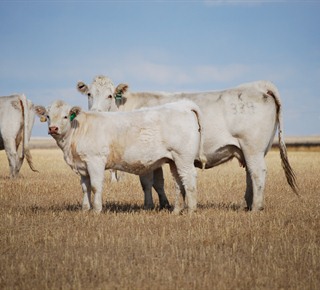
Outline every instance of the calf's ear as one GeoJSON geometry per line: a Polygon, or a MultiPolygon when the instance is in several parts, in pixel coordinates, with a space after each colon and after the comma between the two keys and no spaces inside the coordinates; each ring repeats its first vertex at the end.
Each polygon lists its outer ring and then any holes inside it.
{"type": "Polygon", "coordinates": [[[80,81],[77,83],[77,89],[80,93],[85,94],[87,93],[88,89],[88,87],[84,82],[80,81]]]}
{"type": "Polygon", "coordinates": [[[35,106],[34,109],[36,114],[40,119],[41,122],[45,122],[47,121],[47,117],[45,116],[47,112],[46,108],[42,106],[35,106]]]}
{"type": "Polygon", "coordinates": [[[69,112],[69,116],[71,122],[82,110],[80,107],[76,106],[74,108],[73,106],[69,112]]]}

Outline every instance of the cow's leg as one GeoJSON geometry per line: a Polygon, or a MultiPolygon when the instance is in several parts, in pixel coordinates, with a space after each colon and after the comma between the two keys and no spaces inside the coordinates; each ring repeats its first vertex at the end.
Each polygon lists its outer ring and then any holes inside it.
{"type": "Polygon", "coordinates": [[[179,214],[186,206],[185,202],[186,192],[181,179],[178,172],[176,165],[174,163],[170,163],[170,170],[174,179],[175,183],[176,194],[175,195],[175,202],[173,212],[175,214],[179,214]]]}
{"type": "Polygon", "coordinates": [[[90,178],[91,184],[91,189],[94,194],[93,209],[95,212],[100,213],[102,210],[102,196],[103,184],[105,175],[104,172],[105,166],[104,162],[100,159],[98,158],[94,158],[96,159],[91,160],[87,163],[87,167],[90,178]]]}
{"type": "Polygon", "coordinates": [[[90,177],[88,176],[82,176],[81,174],[81,184],[83,192],[82,210],[87,211],[85,210],[89,210],[92,208],[91,199],[91,186],[90,177]]]}
{"type": "Polygon", "coordinates": [[[266,167],[264,156],[263,154],[257,154],[255,155],[251,155],[247,156],[245,155],[247,170],[247,188],[246,192],[245,197],[247,204],[248,209],[253,211],[262,210],[264,206],[264,193],[266,173],[267,172],[266,167]]]}
{"type": "Polygon", "coordinates": [[[15,140],[11,139],[7,140],[4,140],[4,146],[7,157],[9,163],[10,171],[10,177],[12,178],[16,177],[19,171],[18,170],[17,166],[19,159],[16,149],[16,147],[15,140]]]}
{"type": "Polygon", "coordinates": [[[113,182],[117,182],[118,180],[117,175],[117,171],[112,169],[110,169],[110,181],[113,182]]]}
{"type": "Polygon", "coordinates": [[[244,207],[249,210],[250,209],[252,208],[253,198],[253,188],[251,176],[249,172],[248,167],[246,167],[246,189],[244,198],[245,200],[245,205],[244,207]]]}
{"type": "Polygon", "coordinates": [[[165,208],[166,209],[170,209],[170,205],[164,190],[164,180],[162,167],[159,168],[153,171],[153,186],[157,193],[158,193],[160,208],[160,210],[165,208]]]}
{"type": "Polygon", "coordinates": [[[186,199],[188,210],[191,213],[195,211],[197,207],[197,173],[196,169],[192,164],[189,169],[187,174],[185,174],[182,178],[183,183],[186,191],[186,199]]]}
{"type": "Polygon", "coordinates": [[[144,209],[146,210],[150,210],[154,209],[153,197],[152,196],[153,177],[153,172],[151,172],[144,175],[141,175],[139,176],[140,182],[141,185],[144,193],[144,209]]]}
{"type": "Polygon", "coordinates": [[[17,146],[16,149],[17,154],[16,157],[16,168],[17,172],[20,172],[20,170],[22,166],[24,159],[23,152],[22,154],[23,147],[22,149],[23,144],[21,143],[20,145],[22,146],[17,146]]]}
{"type": "Polygon", "coordinates": [[[186,199],[185,197],[187,207],[189,212],[191,213],[195,211],[197,206],[197,173],[196,169],[193,164],[193,160],[187,161],[189,160],[181,160],[180,158],[176,158],[175,161],[177,168],[178,173],[182,181],[183,186],[185,190],[186,199]]]}

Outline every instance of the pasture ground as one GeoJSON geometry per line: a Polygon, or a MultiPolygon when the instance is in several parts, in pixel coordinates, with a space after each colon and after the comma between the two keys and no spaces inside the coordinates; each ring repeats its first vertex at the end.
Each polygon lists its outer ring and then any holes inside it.
{"type": "MultiPolygon", "coordinates": [[[[0,289],[294,289],[320,289],[320,152],[302,151],[289,151],[289,159],[296,173],[301,191],[301,198],[297,197],[286,183],[278,151],[273,149],[267,156],[268,173],[265,194],[265,210],[258,213],[246,212],[241,208],[245,184],[245,171],[234,161],[206,171],[198,171],[198,210],[195,214],[175,216],[168,211],[144,211],[142,191],[137,176],[126,175],[120,183],[112,185],[106,177],[104,192],[104,208],[100,215],[81,211],[82,194],[78,176],[64,163],[61,150],[55,149],[33,149],[32,153],[35,165],[41,173],[34,173],[24,164],[19,178],[10,181],[7,161],[4,151],[0,153],[0,289]]],[[[165,170],[165,185],[170,203],[174,200],[172,179],[166,165],[165,170]]]]}

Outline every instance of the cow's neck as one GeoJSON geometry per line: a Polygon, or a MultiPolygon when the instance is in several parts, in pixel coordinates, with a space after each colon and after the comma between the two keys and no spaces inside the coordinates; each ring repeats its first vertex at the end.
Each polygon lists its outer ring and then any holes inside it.
{"type": "Polygon", "coordinates": [[[68,154],[69,151],[70,153],[71,136],[72,135],[71,132],[63,136],[59,136],[62,138],[56,139],[56,142],[59,148],[63,151],[64,155],[68,154]]]}

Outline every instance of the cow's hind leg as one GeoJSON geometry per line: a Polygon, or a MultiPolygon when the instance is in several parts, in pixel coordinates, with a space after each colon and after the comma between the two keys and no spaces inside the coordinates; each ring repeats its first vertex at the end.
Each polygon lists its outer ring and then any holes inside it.
{"type": "Polygon", "coordinates": [[[247,186],[245,195],[245,199],[247,204],[247,209],[255,211],[264,209],[264,198],[265,180],[267,171],[264,156],[263,154],[253,155],[245,156],[246,160],[247,180],[247,186]]]}
{"type": "Polygon", "coordinates": [[[82,206],[82,210],[87,211],[85,210],[89,210],[92,208],[91,199],[91,184],[90,177],[88,176],[82,176],[81,174],[81,184],[83,192],[83,199],[82,206]]]}
{"type": "Polygon", "coordinates": [[[148,174],[142,175],[139,176],[140,182],[141,185],[144,193],[144,209],[147,210],[151,210],[155,208],[152,195],[153,176],[153,172],[149,172],[148,174]]]}
{"type": "Polygon", "coordinates": [[[186,206],[185,200],[186,194],[186,192],[181,179],[178,172],[176,165],[174,163],[170,163],[170,170],[174,179],[175,185],[175,190],[176,190],[174,207],[173,212],[175,214],[179,214],[186,206]]]}
{"type": "Polygon", "coordinates": [[[153,171],[153,186],[157,193],[158,193],[160,207],[160,211],[162,209],[170,209],[170,205],[164,190],[164,182],[163,171],[162,167],[159,168],[153,171]]]}
{"type": "MultiPolygon", "coordinates": [[[[10,171],[10,177],[12,178],[16,177],[19,171],[18,168],[19,158],[17,153],[16,148],[15,140],[11,140],[4,140],[4,146],[7,157],[9,163],[10,171]]],[[[19,168],[20,169],[21,165],[19,168]]]]}
{"type": "Polygon", "coordinates": [[[253,188],[251,176],[249,171],[247,167],[246,168],[246,189],[244,198],[245,202],[244,208],[247,210],[250,210],[252,208],[253,198],[253,188]]]}
{"type": "Polygon", "coordinates": [[[192,162],[188,168],[185,168],[185,167],[181,170],[180,171],[178,166],[178,172],[182,181],[186,194],[186,202],[189,213],[191,213],[195,211],[197,207],[197,183],[196,185],[197,179],[197,174],[196,169],[193,165],[193,163],[192,162]]]}
{"type": "MultiPolygon", "coordinates": [[[[193,164],[193,160],[189,164],[185,164],[185,162],[180,162],[175,159],[175,167],[171,166],[171,171],[176,181],[179,186],[184,202],[184,207],[188,208],[189,213],[195,212],[197,205],[197,195],[196,180],[197,174],[196,169],[193,164]]],[[[175,212],[175,213],[181,209],[178,202],[178,208],[175,212]]]]}

